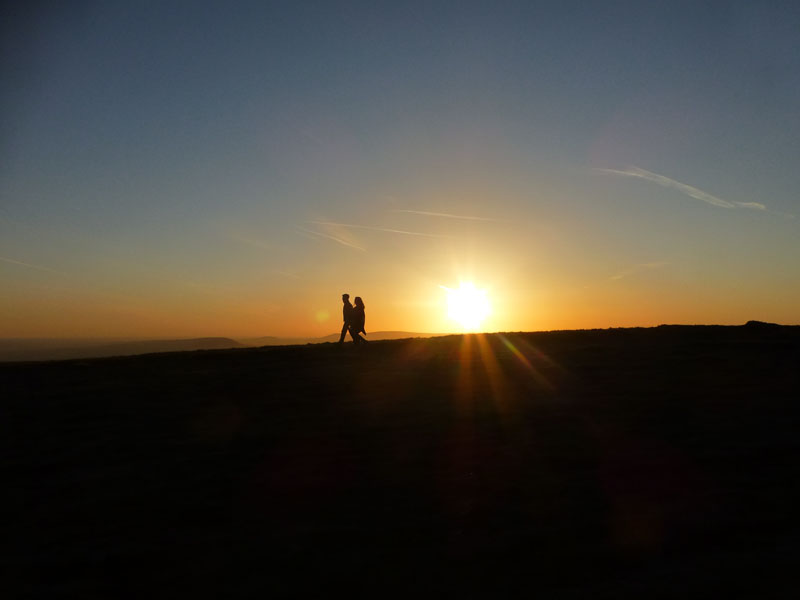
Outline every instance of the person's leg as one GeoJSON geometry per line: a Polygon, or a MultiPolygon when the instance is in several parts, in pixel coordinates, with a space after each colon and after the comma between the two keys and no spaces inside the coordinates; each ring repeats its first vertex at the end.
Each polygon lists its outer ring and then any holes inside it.
{"type": "Polygon", "coordinates": [[[353,327],[349,328],[350,335],[353,340],[354,343],[357,344],[364,339],[358,334],[353,327]]]}
{"type": "Polygon", "coordinates": [[[349,328],[347,323],[344,323],[342,327],[339,342],[340,344],[343,343],[347,332],[348,332],[349,328]]]}

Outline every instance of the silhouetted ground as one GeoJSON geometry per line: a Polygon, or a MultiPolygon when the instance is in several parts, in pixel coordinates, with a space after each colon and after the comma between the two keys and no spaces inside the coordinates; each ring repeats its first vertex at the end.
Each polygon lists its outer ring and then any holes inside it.
{"type": "Polygon", "coordinates": [[[475,336],[377,342],[364,349],[332,345],[176,353],[111,359],[0,365],[5,515],[2,562],[11,569],[1,585],[39,597],[253,597],[352,594],[382,596],[502,597],[509,594],[546,598],[736,596],[791,597],[795,592],[798,559],[800,327],[687,327],[475,336]]]}

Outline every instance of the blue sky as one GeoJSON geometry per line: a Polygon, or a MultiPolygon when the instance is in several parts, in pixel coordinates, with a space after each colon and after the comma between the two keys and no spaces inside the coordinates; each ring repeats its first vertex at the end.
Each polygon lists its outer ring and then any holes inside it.
{"type": "Polygon", "coordinates": [[[798,208],[800,114],[800,9],[793,3],[702,2],[506,3],[89,2],[65,8],[56,2],[4,9],[0,173],[0,276],[8,293],[0,303],[6,336],[80,335],[305,334],[333,331],[338,295],[345,289],[361,290],[380,329],[446,330],[436,290],[466,277],[488,288],[495,301],[489,328],[512,329],[649,324],[680,321],[737,322],[748,317],[797,322],[800,303],[798,208]]]}

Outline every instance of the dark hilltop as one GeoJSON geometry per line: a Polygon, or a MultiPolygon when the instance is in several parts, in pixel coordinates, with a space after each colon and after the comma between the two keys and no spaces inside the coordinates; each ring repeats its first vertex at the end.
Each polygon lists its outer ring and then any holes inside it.
{"type": "Polygon", "coordinates": [[[374,342],[364,349],[334,344],[180,352],[128,357],[0,364],[4,487],[7,507],[2,560],[7,569],[5,597],[286,597],[340,593],[377,596],[596,598],[643,597],[785,597],[796,588],[799,534],[800,328],[751,324],[737,327],[672,326],[656,328],[474,335],[374,342]]]}

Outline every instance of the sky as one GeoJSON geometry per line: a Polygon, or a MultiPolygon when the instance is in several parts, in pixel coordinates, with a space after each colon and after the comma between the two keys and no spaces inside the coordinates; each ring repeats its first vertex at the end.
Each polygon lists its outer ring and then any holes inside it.
{"type": "Polygon", "coordinates": [[[800,324],[800,5],[794,2],[300,2],[195,2],[5,2],[0,23],[0,337],[85,337],[314,336],[339,331],[342,292],[365,299],[368,331],[457,332],[462,326],[447,317],[447,291],[467,281],[486,293],[491,311],[480,327],[488,332],[685,324],[741,324],[751,319],[800,324]]]}

